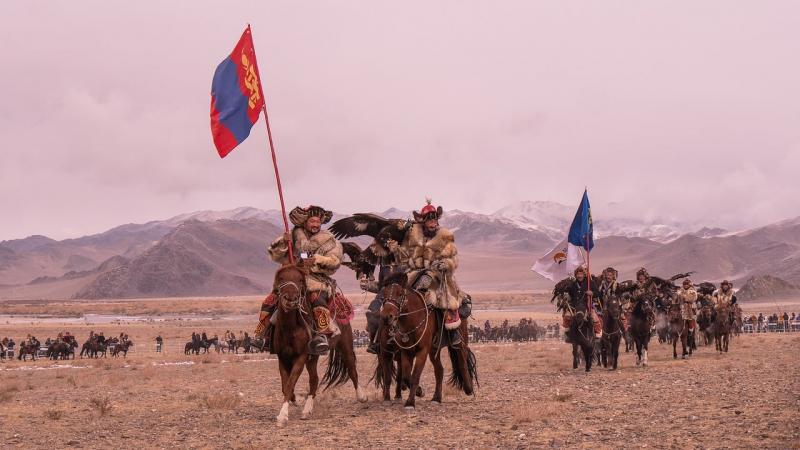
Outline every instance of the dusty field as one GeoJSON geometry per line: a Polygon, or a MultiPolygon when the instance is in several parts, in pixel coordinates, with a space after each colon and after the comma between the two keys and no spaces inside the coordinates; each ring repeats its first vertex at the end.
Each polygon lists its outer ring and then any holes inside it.
{"type": "MultiPolygon", "coordinates": [[[[369,403],[357,403],[351,384],[320,394],[312,420],[299,421],[300,408],[292,407],[288,426],[276,429],[275,420],[281,401],[276,362],[265,354],[242,356],[218,355],[186,357],[175,350],[193,330],[206,330],[210,333],[252,328],[251,319],[183,320],[102,324],[0,323],[0,336],[22,337],[32,329],[41,339],[66,326],[83,340],[89,329],[103,329],[108,337],[124,329],[137,345],[127,359],[19,362],[0,362],[0,448],[291,448],[295,447],[348,448],[489,447],[512,448],[545,447],[582,448],[800,448],[800,370],[797,362],[800,334],[746,335],[733,340],[730,353],[721,356],[704,347],[690,361],[671,360],[671,347],[652,343],[649,368],[635,367],[632,354],[623,355],[621,369],[615,372],[596,368],[591,374],[572,370],[568,346],[557,341],[517,344],[475,345],[482,385],[473,398],[446,388],[444,405],[436,406],[422,400],[413,414],[406,413],[399,402],[384,406],[375,387],[368,386],[369,403]],[[168,353],[155,355],[152,340],[158,331],[167,339],[168,353]]],[[[544,324],[556,319],[555,315],[530,311],[477,312],[479,321],[532,316],[544,324]]],[[[375,366],[373,357],[358,349],[359,371],[363,385],[367,383],[375,366]]],[[[428,365],[422,382],[428,391],[432,386],[432,373],[428,365]]],[[[305,375],[297,386],[299,395],[307,391],[305,375]]]]}

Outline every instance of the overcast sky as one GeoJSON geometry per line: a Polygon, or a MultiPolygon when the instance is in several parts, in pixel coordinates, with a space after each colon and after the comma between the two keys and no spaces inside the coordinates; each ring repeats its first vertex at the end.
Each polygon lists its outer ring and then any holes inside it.
{"type": "MultiPolygon", "coordinates": [[[[0,240],[42,234],[61,239],[102,231],[118,224],[151,220],[200,209],[227,209],[245,205],[269,209],[279,207],[263,121],[256,124],[249,139],[222,161],[215,152],[209,129],[210,84],[215,67],[231,51],[248,21],[252,26],[288,205],[315,203],[343,212],[421,207],[427,195],[446,208],[490,212],[516,200],[552,200],[576,205],[586,184],[593,203],[622,202],[631,213],[694,221],[700,215],[708,225],[739,229],[800,215],[800,2],[694,1],[690,2],[388,1],[318,2],[31,2],[5,1],[0,19],[0,142],[4,155],[0,168],[0,240]]],[[[602,220],[603,211],[595,207],[594,220],[602,220]]]]}

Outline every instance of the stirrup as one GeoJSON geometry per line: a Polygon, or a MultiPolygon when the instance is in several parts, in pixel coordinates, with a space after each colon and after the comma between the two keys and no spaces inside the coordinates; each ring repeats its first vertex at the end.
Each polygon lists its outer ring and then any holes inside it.
{"type": "Polygon", "coordinates": [[[379,354],[379,346],[377,342],[373,342],[371,341],[367,347],[367,352],[371,354],[379,354]]]}
{"type": "Polygon", "coordinates": [[[329,352],[330,348],[329,343],[327,338],[324,334],[318,333],[309,341],[308,348],[309,354],[317,356],[324,356],[329,352]]]}
{"type": "Polygon", "coordinates": [[[459,330],[458,329],[454,329],[449,331],[449,346],[454,349],[458,349],[461,345],[463,341],[462,341],[459,330]]]}

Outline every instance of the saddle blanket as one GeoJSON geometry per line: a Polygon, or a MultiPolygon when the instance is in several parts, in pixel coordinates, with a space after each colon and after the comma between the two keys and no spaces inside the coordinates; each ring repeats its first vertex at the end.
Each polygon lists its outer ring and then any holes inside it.
{"type": "MultiPolygon", "coordinates": [[[[354,307],[350,301],[342,293],[338,293],[333,297],[328,299],[327,306],[333,319],[334,317],[339,325],[348,325],[355,315],[354,307]]],[[[265,328],[269,317],[268,311],[275,306],[277,299],[272,292],[263,300],[259,320],[260,324],[265,328]]]]}

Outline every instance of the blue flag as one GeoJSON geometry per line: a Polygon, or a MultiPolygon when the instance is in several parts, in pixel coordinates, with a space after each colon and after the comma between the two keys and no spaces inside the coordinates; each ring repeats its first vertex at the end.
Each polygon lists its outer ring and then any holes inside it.
{"type": "Polygon", "coordinates": [[[585,191],[582,199],[568,233],[568,242],[576,246],[582,247],[588,252],[594,247],[593,238],[593,228],[591,212],[587,191],[585,191]]]}

